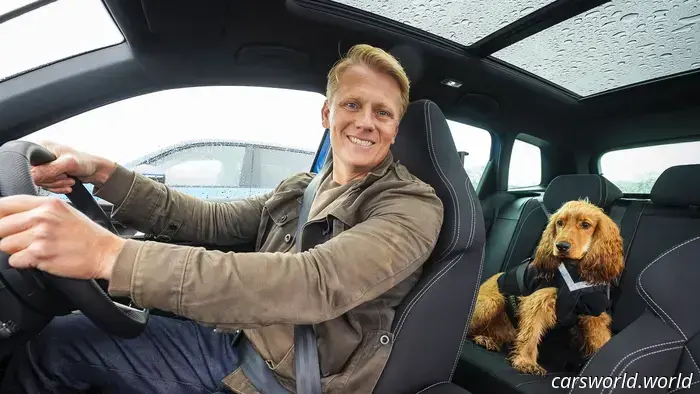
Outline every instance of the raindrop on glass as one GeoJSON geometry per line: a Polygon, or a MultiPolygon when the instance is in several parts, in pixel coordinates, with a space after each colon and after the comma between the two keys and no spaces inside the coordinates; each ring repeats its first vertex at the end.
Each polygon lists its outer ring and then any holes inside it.
{"type": "Polygon", "coordinates": [[[526,7],[520,11],[520,15],[525,15],[530,13],[534,11],[536,9],[533,7],[526,7]]]}
{"type": "Polygon", "coordinates": [[[678,19],[681,24],[688,24],[698,22],[700,22],[700,14],[696,14],[694,15],[678,19]]]}
{"type": "Polygon", "coordinates": [[[653,12],[652,15],[655,18],[662,18],[666,16],[668,11],[667,9],[661,9],[663,10],[658,10],[653,12]]]}
{"type": "Polygon", "coordinates": [[[693,25],[691,24],[685,26],[678,28],[677,28],[671,31],[671,33],[676,33],[674,34],[690,32],[692,29],[693,25]]]}
{"type": "Polygon", "coordinates": [[[630,13],[621,17],[620,21],[625,22],[629,22],[633,21],[637,18],[639,14],[635,13],[630,13]]]}

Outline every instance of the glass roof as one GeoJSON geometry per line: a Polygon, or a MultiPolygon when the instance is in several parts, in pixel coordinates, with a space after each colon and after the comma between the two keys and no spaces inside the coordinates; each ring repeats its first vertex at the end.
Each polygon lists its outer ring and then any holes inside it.
{"type": "MultiPolygon", "coordinates": [[[[101,1],[89,0],[59,0],[0,24],[0,53],[2,57],[0,64],[0,80],[63,59],[123,42],[124,38],[101,1]]],[[[1,0],[0,14],[6,13],[34,1],[13,0],[11,1],[1,0]]]]}
{"type": "Polygon", "coordinates": [[[527,38],[493,54],[497,58],[537,75],[582,96],[586,96],[653,79],[700,68],[700,0],[614,0],[527,38]]]}
{"type": "Polygon", "coordinates": [[[463,45],[470,45],[503,27],[554,1],[554,0],[413,0],[335,0],[336,2],[379,15],[428,32],[463,45]]]}

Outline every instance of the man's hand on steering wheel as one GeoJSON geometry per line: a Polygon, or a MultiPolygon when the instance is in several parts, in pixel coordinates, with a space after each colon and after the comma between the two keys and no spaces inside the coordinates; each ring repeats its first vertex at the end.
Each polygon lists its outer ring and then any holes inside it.
{"type": "Polygon", "coordinates": [[[35,268],[59,276],[81,279],[110,279],[113,266],[125,240],[92,221],[85,215],[65,202],[53,197],[23,195],[7,196],[0,199],[0,250],[10,255],[9,264],[16,268],[35,268]]]}
{"type": "Polygon", "coordinates": [[[70,147],[46,141],[39,144],[56,156],[56,160],[40,165],[31,167],[31,175],[36,185],[44,188],[54,193],[63,194],[71,193],[75,181],[68,176],[75,177],[84,183],[90,183],[100,188],[109,178],[116,168],[116,163],[101,157],[78,151],[70,147]]]}
{"type": "Polygon", "coordinates": [[[113,335],[129,338],[141,335],[150,317],[147,309],[137,309],[112,301],[94,279],[110,279],[117,258],[126,241],[120,237],[112,222],[83,184],[83,179],[100,187],[109,178],[116,167],[116,163],[63,146],[52,144],[39,145],[24,141],[8,141],[0,147],[0,206],[0,263],[18,271],[43,273],[32,277],[40,289],[46,283],[64,294],[73,307],[81,311],[100,328],[113,335]],[[56,198],[40,196],[36,187],[37,183],[57,193],[65,193],[73,206],[56,198]]]}

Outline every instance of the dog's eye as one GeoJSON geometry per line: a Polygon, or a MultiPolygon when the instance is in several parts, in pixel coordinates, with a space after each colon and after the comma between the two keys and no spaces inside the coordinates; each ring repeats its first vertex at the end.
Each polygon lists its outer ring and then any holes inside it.
{"type": "Polygon", "coordinates": [[[591,227],[591,224],[587,222],[582,222],[581,225],[582,228],[587,229],[591,227]]]}
{"type": "Polygon", "coordinates": [[[556,221],[557,226],[562,226],[564,225],[563,220],[559,219],[558,221],[557,219],[557,223],[556,221]]]}

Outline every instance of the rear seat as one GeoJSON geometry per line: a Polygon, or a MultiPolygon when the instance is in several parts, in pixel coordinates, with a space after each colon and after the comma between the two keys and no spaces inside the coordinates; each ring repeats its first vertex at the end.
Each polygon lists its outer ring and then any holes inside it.
{"type": "Polygon", "coordinates": [[[601,176],[592,174],[570,174],[556,177],[550,182],[543,196],[517,198],[504,204],[498,208],[488,235],[485,250],[485,257],[482,275],[482,282],[495,274],[518,264],[532,255],[548,220],[547,212],[556,211],[564,202],[586,197],[593,203],[607,210],[618,198],[622,197],[622,192],[614,185],[601,176]]]}
{"type": "MultiPolygon", "coordinates": [[[[618,199],[610,209],[611,215],[622,215],[620,225],[626,251],[625,262],[626,266],[618,287],[613,292],[612,325],[613,333],[617,334],[643,314],[647,308],[635,287],[637,278],[643,269],[657,257],[677,245],[700,235],[700,181],[700,164],[670,167],[659,177],[652,190],[650,200],[618,199]]],[[[544,377],[522,374],[514,370],[505,360],[506,352],[498,353],[488,351],[468,341],[464,347],[454,382],[476,394],[493,392],[526,393],[564,392],[569,390],[552,388],[552,378],[559,376],[575,376],[579,371],[568,371],[560,366],[547,365],[545,360],[539,360],[551,373],[544,377]]],[[[566,336],[565,331],[555,334],[566,336]]]]}

